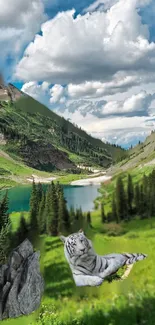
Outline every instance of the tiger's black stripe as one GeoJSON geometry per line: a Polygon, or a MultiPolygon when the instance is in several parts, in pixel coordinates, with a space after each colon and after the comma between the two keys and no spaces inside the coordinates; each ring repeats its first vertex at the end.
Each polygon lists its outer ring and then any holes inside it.
{"type": "Polygon", "coordinates": [[[107,260],[106,258],[106,263],[105,268],[106,270],[109,265],[107,260]]]}
{"type": "Polygon", "coordinates": [[[67,244],[66,247],[67,251],[69,255],[70,257],[71,255],[71,251],[70,253],[69,248],[67,244]]]}
{"type": "Polygon", "coordinates": [[[93,260],[94,265],[91,271],[95,271],[94,270],[96,267],[97,262],[96,264],[97,261],[97,256],[95,256],[94,261],[93,260]]]}
{"type": "MultiPolygon", "coordinates": [[[[83,269],[87,271],[88,272],[84,274],[89,274],[87,273],[91,271],[82,265],[78,264],[77,267],[81,267],[83,269]]],[[[84,272],[84,271],[83,270],[83,272],[84,272]]]]}
{"type": "Polygon", "coordinates": [[[101,270],[103,265],[102,261],[102,257],[100,260],[100,264],[99,273],[101,270]]]}

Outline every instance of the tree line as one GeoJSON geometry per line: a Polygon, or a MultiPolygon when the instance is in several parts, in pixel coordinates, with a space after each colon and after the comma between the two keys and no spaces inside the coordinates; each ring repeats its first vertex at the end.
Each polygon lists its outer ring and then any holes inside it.
{"type": "Polygon", "coordinates": [[[8,197],[8,193],[6,190],[6,192],[0,200],[0,264],[1,264],[5,263],[11,247],[12,241],[11,232],[12,234],[12,227],[9,216],[8,211],[8,203],[9,205],[8,197]]]}
{"type": "Polygon", "coordinates": [[[102,222],[108,221],[106,222],[114,221],[118,223],[122,221],[130,220],[136,216],[140,216],[140,218],[147,218],[155,216],[155,169],[148,176],[144,175],[142,179],[139,183],[133,184],[132,175],[128,174],[126,187],[121,176],[117,177],[116,186],[113,193],[111,203],[111,211],[105,214],[104,207],[104,203],[101,204],[101,216],[102,222]]]}
{"type": "Polygon", "coordinates": [[[41,235],[45,234],[49,236],[56,236],[60,234],[60,233],[64,233],[68,234],[76,228],[85,226],[85,224],[89,223],[90,216],[88,211],[87,217],[84,216],[81,207],[75,210],[72,206],[69,210],[67,207],[67,202],[64,196],[64,192],[62,187],[59,182],[56,183],[52,182],[48,186],[46,190],[44,190],[42,184],[37,184],[37,186],[33,180],[30,202],[30,210],[29,214],[31,229],[33,229],[41,235]]]}
{"type": "Polygon", "coordinates": [[[89,211],[86,216],[84,215],[81,208],[75,210],[72,206],[69,210],[67,207],[67,202],[64,196],[63,188],[58,181],[55,185],[53,182],[46,188],[41,184],[37,184],[33,181],[30,200],[28,218],[26,218],[24,212],[21,212],[20,219],[18,227],[16,231],[12,231],[12,226],[10,218],[8,211],[9,207],[8,192],[5,193],[0,201],[0,264],[5,263],[6,259],[8,255],[11,250],[19,245],[24,239],[28,238],[32,243],[36,246],[40,239],[40,235],[57,236],[61,233],[67,235],[70,233],[78,231],[81,228],[86,229],[89,225],[91,228],[91,215],[89,211]]]}

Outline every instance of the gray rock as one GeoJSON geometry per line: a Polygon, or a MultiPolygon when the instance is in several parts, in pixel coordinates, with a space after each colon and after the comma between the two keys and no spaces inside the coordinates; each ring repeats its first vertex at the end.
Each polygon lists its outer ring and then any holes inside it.
{"type": "Polygon", "coordinates": [[[40,296],[42,295],[44,287],[42,278],[40,274],[39,273],[39,267],[38,269],[39,263],[39,257],[40,257],[38,253],[34,253],[33,255],[28,258],[27,271],[27,276],[25,276],[25,283],[24,283],[20,292],[18,295],[18,300],[21,312],[24,314],[30,313],[37,308],[39,308],[40,302],[40,296]]]}
{"type": "Polygon", "coordinates": [[[40,254],[39,252],[34,252],[32,244],[26,239],[22,244],[12,251],[8,260],[8,265],[4,265],[0,266],[0,320],[8,318],[13,318],[18,317],[22,315],[27,315],[34,311],[39,307],[44,290],[44,283],[43,278],[40,272],[40,266],[39,262],[40,254]]]}
{"type": "Polygon", "coordinates": [[[16,270],[20,265],[23,259],[23,258],[17,251],[13,250],[14,251],[10,254],[9,261],[10,266],[16,270]]]}
{"type": "Polygon", "coordinates": [[[32,254],[33,254],[33,247],[29,240],[27,239],[25,239],[16,249],[16,253],[17,251],[19,255],[23,257],[22,258],[26,259],[27,258],[32,254]]]}
{"type": "Polygon", "coordinates": [[[8,266],[6,265],[1,265],[0,268],[0,285],[2,285],[2,287],[3,287],[5,279],[5,275],[6,271],[8,268],[8,266]]]}

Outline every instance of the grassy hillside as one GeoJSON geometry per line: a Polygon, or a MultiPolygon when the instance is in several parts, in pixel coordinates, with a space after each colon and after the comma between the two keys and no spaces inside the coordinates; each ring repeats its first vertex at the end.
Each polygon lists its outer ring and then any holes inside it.
{"type": "Polygon", "coordinates": [[[40,178],[40,182],[44,182],[44,179],[48,179],[50,177],[54,177],[56,178],[55,183],[58,179],[61,184],[68,184],[75,180],[76,180],[89,177],[89,175],[84,171],[78,174],[74,173],[71,170],[69,173],[65,171],[55,171],[51,173],[42,171],[29,167],[19,160],[19,156],[17,159],[14,159],[5,152],[0,149],[0,189],[14,187],[12,186],[16,186],[19,184],[30,184],[30,183],[27,179],[32,177],[32,175],[36,175],[40,178]]]}
{"type": "MultiPolygon", "coordinates": [[[[20,324],[21,320],[27,324],[26,320],[32,324],[45,325],[98,325],[102,324],[109,325],[126,325],[137,324],[155,325],[155,313],[154,309],[155,297],[155,290],[154,286],[155,278],[154,253],[155,247],[155,220],[135,220],[128,223],[121,223],[115,230],[115,236],[108,236],[109,229],[115,226],[112,224],[106,225],[104,234],[95,230],[101,226],[99,213],[96,211],[92,217],[94,230],[93,241],[94,247],[97,253],[101,254],[105,254],[113,252],[142,252],[148,254],[148,259],[135,264],[127,280],[122,282],[114,281],[111,283],[104,282],[100,287],[91,288],[77,288],[74,284],[70,270],[64,255],[62,242],[57,237],[53,238],[45,237],[45,250],[42,256],[42,263],[44,266],[44,276],[46,285],[45,294],[39,311],[29,317],[23,317],[16,320],[4,321],[8,325],[20,324]],[[34,322],[34,316],[38,318],[34,322]]],[[[11,220],[15,222],[14,215],[11,220]]]]}
{"type": "Polygon", "coordinates": [[[140,184],[144,175],[148,176],[154,169],[154,164],[148,164],[150,165],[139,166],[125,170],[122,173],[118,167],[118,165],[116,165],[115,169],[115,173],[112,178],[112,179],[102,184],[99,190],[99,191],[101,195],[97,199],[96,197],[95,204],[97,208],[102,200],[104,203],[105,212],[106,214],[111,211],[112,203],[112,195],[115,190],[116,186],[116,181],[118,176],[120,174],[126,189],[127,184],[127,180],[129,172],[132,177],[133,185],[138,184],[140,184]]]}
{"type": "Polygon", "coordinates": [[[48,117],[55,121],[56,121],[57,125],[61,126],[64,131],[66,131],[66,133],[70,133],[71,132],[86,140],[89,143],[95,148],[101,148],[105,150],[105,158],[107,152],[107,157],[111,157],[110,156],[114,159],[118,158],[119,156],[121,157],[123,153],[124,155],[124,150],[123,150],[119,147],[113,146],[115,145],[106,144],[99,139],[94,138],[86,133],[85,131],[71,123],[71,122],[67,121],[62,117],[50,110],[45,106],[28,96],[26,97],[21,97],[16,103],[16,107],[17,107],[23,111],[30,113],[38,113],[46,117],[48,117]]]}
{"type": "MultiPolygon", "coordinates": [[[[76,164],[83,164],[86,166],[95,166],[106,167],[111,165],[111,163],[121,158],[125,153],[125,151],[119,147],[103,143],[101,140],[93,138],[84,131],[58,115],[37,101],[21,92],[21,97],[18,92],[18,100],[10,101],[10,103],[0,101],[0,143],[9,154],[19,157],[28,165],[35,168],[43,170],[51,171],[55,169],[63,169],[76,168],[76,164]]],[[[14,92],[16,95],[16,89],[12,84],[11,86],[12,99],[14,92]]]]}
{"type": "Polygon", "coordinates": [[[121,161],[117,164],[113,165],[115,166],[110,167],[108,173],[111,175],[115,175],[119,173],[127,171],[131,171],[136,168],[138,167],[140,169],[145,167],[154,166],[155,166],[155,132],[152,132],[146,139],[143,143],[140,143],[131,149],[127,151],[126,152],[126,158],[121,161]]]}

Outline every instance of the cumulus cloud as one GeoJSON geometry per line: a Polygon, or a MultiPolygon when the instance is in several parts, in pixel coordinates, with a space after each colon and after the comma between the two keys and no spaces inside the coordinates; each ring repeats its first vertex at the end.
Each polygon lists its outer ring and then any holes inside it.
{"type": "MultiPolygon", "coordinates": [[[[92,12],[97,10],[101,10],[105,11],[109,9],[120,0],[97,0],[89,6],[82,11],[87,12],[92,12]]],[[[135,1],[137,2],[137,7],[138,5],[140,6],[144,6],[148,5],[151,1],[152,0],[137,0],[139,1],[135,1]]]]}
{"type": "Polygon", "coordinates": [[[109,101],[103,108],[100,113],[101,113],[102,117],[104,115],[115,115],[134,116],[148,116],[149,114],[149,110],[151,103],[155,98],[155,94],[151,95],[152,94],[147,94],[146,91],[141,91],[140,93],[130,96],[132,97],[127,98],[123,101],[109,101]]]}
{"type": "Polygon", "coordinates": [[[4,1],[6,0],[0,0],[0,27],[5,28],[3,27],[10,28],[8,27],[13,28],[21,29],[30,23],[32,28],[36,24],[36,20],[38,21],[37,22],[42,20],[44,9],[43,5],[41,0],[26,0],[28,1],[14,0],[15,1],[10,0],[4,1]]]}
{"type": "Polygon", "coordinates": [[[45,103],[61,115],[82,127],[90,134],[115,143],[128,145],[132,142],[142,140],[154,128],[155,100],[155,43],[150,40],[149,28],[142,19],[139,8],[149,4],[151,0],[97,0],[85,10],[86,14],[76,16],[74,10],[59,13],[58,15],[42,24],[40,35],[36,35],[34,39],[27,48],[16,69],[15,77],[26,82],[23,89],[33,97],[45,103]],[[39,83],[43,81],[48,83],[39,83]]]}
{"type": "Polygon", "coordinates": [[[89,98],[90,94],[88,90],[92,90],[89,86],[83,89],[79,86],[69,85],[65,87],[57,84],[50,88],[50,84],[46,82],[39,84],[33,81],[23,84],[22,90],[31,96],[39,100],[41,98],[45,98],[45,93],[47,97],[45,102],[49,104],[47,105],[52,108],[52,104],[57,107],[57,111],[63,113],[65,111],[69,113],[75,113],[77,110],[82,116],[86,117],[88,113],[101,118],[108,116],[119,116],[117,115],[126,116],[148,116],[153,113],[153,107],[151,106],[155,99],[155,93],[151,94],[143,90],[135,94],[128,96],[126,96],[124,100],[111,100],[107,101],[104,99],[99,99],[94,98],[94,100],[89,98]],[[87,95],[83,99],[81,98],[82,94],[82,89],[87,95]]]}
{"type": "Polygon", "coordinates": [[[24,48],[33,38],[36,33],[40,31],[40,26],[48,17],[44,14],[44,8],[43,4],[41,0],[29,0],[25,1],[17,0],[11,1],[13,0],[0,0],[0,54],[1,58],[0,65],[0,69],[3,68],[8,59],[17,63],[22,52],[24,48]]]}
{"type": "MultiPolygon", "coordinates": [[[[134,73],[131,75],[127,75],[123,72],[119,72],[114,75],[114,76],[112,81],[103,82],[97,81],[87,81],[83,83],[79,84],[72,84],[72,83],[68,85],[68,93],[71,98],[78,98],[82,97],[87,98],[98,98],[102,96],[111,95],[113,95],[119,92],[123,92],[127,91],[131,87],[141,84],[142,80],[142,78],[138,76],[134,73]]],[[[145,76],[145,82],[147,77],[148,76],[145,76]]]]}
{"type": "Polygon", "coordinates": [[[36,83],[38,82],[33,81],[25,83],[22,87],[21,90],[22,91],[30,96],[35,99],[44,104],[48,106],[49,105],[50,95],[49,84],[46,82],[44,82],[40,84],[36,83]]]}
{"type": "Polygon", "coordinates": [[[60,103],[64,103],[66,101],[65,94],[65,88],[63,86],[55,84],[51,89],[50,92],[51,96],[50,101],[50,103],[55,103],[59,102],[60,103]]]}
{"type": "Polygon", "coordinates": [[[55,18],[44,23],[41,28],[43,35],[36,35],[34,42],[30,43],[25,52],[24,56],[17,66],[16,77],[25,80],[32,80],[39,81],[44,80],[49,81],[54,84],[82,83],[86,81],[93,81],[108,82],[113,80],[113,78],[119,71],[124,72],[129,76],[136,72],[138,76],[142,76],[146,75],[146,71],[151,72],[155,71],[155,43],[149,43],[149,31],[147,26],[142,24],[140,16],[137,11],[137,4],[139,1],[134,0],[128,1],[124,0],[120,0],[115,4],[106,12],[95,12],[81,16],[74,17],[75,11],[61,12],[55,18]]]}
{"type": "Polygon", "coordinates": [[[102,119],[103,118],[107,116],[126,116],[130,117],[135,116],[149,116],[152,111],[151,106],[151,104],[155,97],[155,94],[151,95],[151,94],[146,93],[146,91],[142,91],[138,93],[126,98],[127,99],[121,100],[115,100],[111,101],[99,100],[91,101],[93,100],[82,100],[68,101],[65,106],[61,107],[61,105],[58,110],[58,111],[63,112],[66,110],[70,113],[74,113],[76,111],[80,112],[81,115],[85,117],[89,113],[102,119]]]}
{"type": "Polygon", "coordinates": [[[89,6],[82,11],[87,12],[92,12],[98,10],[106,10],[108,9],[118,2],[118,0],[97,0],[89,6]]]}

